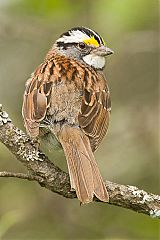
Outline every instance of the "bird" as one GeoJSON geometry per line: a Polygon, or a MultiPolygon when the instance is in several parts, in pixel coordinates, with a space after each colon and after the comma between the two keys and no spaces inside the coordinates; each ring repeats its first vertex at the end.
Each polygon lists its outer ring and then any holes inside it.
{"type": "Polygon", "coordinates": [[[111,110],[111,100],[109,88],[103,70],[106,63],[106,56],[114,53],[107,45],[101,36],[97,32],[86,27],[74,27],[60,35],[46,55],[43,62],[39,65],[26,82],[23,98],[22,114],[26,131],[31,139],[44,139],[54,150],[58,146],[63,150],[67,163],[70,180],[71,190],[76,192],[77,197],[82,204],[88,203],[92,202],[95,197],[103,202],[109,202],[109,195],[104,181],[99,170],[94,154],[95,151],[106,134],[108,129],[111,110]]]}

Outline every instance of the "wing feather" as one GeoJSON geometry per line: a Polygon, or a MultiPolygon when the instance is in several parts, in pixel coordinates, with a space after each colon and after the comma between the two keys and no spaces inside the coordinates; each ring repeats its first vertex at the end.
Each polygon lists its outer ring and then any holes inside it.
{"type": "MultiPolygon", "coordinates": [[[[111,103],[109,90],[105,78],[102,74],[96,74],[93,82],[93,76],[92,78],[92,82],[86,81],[87,82],[85,88],[83,96],[82,101],[81,111],[79,115],[79,124],[85,133],[89,137],[91,145],[93,151],[95,151],[103,138],[106,135],[109,123],[109,119],[111,107],[111,103]],[[95,78],[97,78],[96,80],[95,82],[95,78]]],[[[89,76],[89,74],[86,75],[89,76]]]]}
{"type": "Polygon", "coordinates": [[[22,114],[24,119],[25,126],[28,134],[32,137],[34,138],[38,136],[39,134],[39,127],[40,123],[45,117],[48,108],[50,104],[50,100],[52,87],[53,82],[51,81],[50,80],[50,76],[48,73],[50,68],[52,68],[52,71],[54,75],[53,68],[54,64],[53,61],[51,65],[51,63],[47,65],[46,63],[40,65],[36,70],[29,80],[27,81],[24,95],[23,100],[22,114]]]}

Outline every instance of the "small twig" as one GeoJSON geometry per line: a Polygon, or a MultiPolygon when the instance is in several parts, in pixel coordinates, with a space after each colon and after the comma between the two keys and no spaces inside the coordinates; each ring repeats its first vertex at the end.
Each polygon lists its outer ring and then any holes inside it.
{"type": "Polygon", "coordinates": [[[0,177],[11,177],[18,178],[31,181],[38,181],[39,183],[43,182],[43,178],[38,176],[25,174],[26,173],[18,173],[3,171],[4,172],[0,172],[0,177]]]}

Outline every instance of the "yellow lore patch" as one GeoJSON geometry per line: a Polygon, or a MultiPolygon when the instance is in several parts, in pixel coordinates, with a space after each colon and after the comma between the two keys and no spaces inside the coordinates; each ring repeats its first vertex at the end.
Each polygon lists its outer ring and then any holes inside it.
{"type": "Polygon", "coordinates": [[[89,45],[93,45],[97,47],[99,46],[99,43],[98,42],[94,37],[93,35],[90,39],[83,40],[85,41],[83,42],[89,45]]]}

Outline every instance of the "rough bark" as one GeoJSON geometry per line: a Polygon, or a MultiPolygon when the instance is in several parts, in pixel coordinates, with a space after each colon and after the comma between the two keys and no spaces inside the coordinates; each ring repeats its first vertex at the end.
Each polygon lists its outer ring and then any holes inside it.
{"type": "MultiPolygon", "coordinates": [[[[30,140],[26,134],[16,127],[15,127],[5,111],[2,110],[2,106],[0,106],[0,141],[15,155],[17,160],[24,164],[28,172],[27,174],[23,173],[0,172],[0,177],[15,177],[32,181],[33,180],[39,183],[41,186],[46,188],[67,198],[76,198],[76,193],[70,190],[70,186],[69,175],[56,166],[49,160],[47,156],[39,150],[34,142],[30,140]]],[[[118,206],[149,215],[154,218],[160,218],[160,196],[149,193],[139,189],[135,186],[123,185],[107,181],[106,180],[106,187],[109,193],[110,200],[109,203],[118,206]]],[[[98,199],[95,198],[94,201],[98,202],[98,199]]]]}

